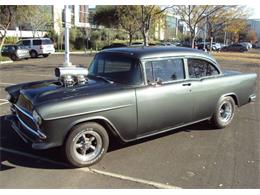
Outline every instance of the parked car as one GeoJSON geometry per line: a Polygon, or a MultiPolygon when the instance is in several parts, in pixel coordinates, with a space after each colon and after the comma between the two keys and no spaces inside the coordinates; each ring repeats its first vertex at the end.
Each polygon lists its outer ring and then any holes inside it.
{"type": "Polygon", "coordinates": [[[103,47],[102,50],[107,49],[114,48],[123,47],[127,47],[127,45],[126,44],[118,43],[114,43],[110,45],[108,45],[103,47]]]}
{"type": "Polygon", "coordinates": [[[17,43],[21,48],[28,49],[31,57],[34,58],[38,57],[40,55],[44,56],[42,57],[47,57],[50,55],[48,54],[53,54],[55,51],[54,45],[50,38],[32,38],[30,39],[25,39],[21,40],[17,43]]]}
{"type": "Polygon", "coordinates": [[[244,46],[246,49],[247,47],[247,51],[248,50],[252,49],[252,44],[249,42],[241,42],[240,44],[244,46]]]}
{"type": "MultiPolygon", "coordinates": [[[[208,51],[210,51],[210,46],[211,48],[211,50],[214,51],[218,51],[222,48],[221,47],[220,43],[213,42],[211,46],[211,43],[209,42],[205,42],[205,49],[208,51]]],[[[201,42],[197,44],[197,48],[201,50],[204,50],[204,42],[201,42]]]]}
{"type": "Polygon", "coordinates": [[[253,48],[260,48],[260,42],[257,41],[257,42],[252,45],[253,48]]]}
{"type": "Polygon", "coordinates": [[[232,44],[227,46],[222,47],[221,51],[230,51],[239,52],[243,52],[248,51],[248,49],[242,45],[238,43],[234,43],[236,44],[232,44]]]}
{"type": "Polygon", "coordinates": [[[124,142],[130,142],[209,119],[216,128],[223,128],[230,125],[235,113],[235,106],[239,107],[256,100],[256,73],[242,73],[234,71],[226,71],[222,69],[215,59],[208,54],[194,49],[174,47],[146,47],[144,48],[117,48],[104,50],[97,54],[90,65],[88,71],[82,68],[72,68],[60,67],[55,70],[56,79],[26,83],[10,86],[6,88],[11,106],[12,115],[5,118],[10,120],[13,128],[23,140],[29,140],[34,149],[44,149],[63,146],[67,159],[73,166],[80,167],[93,165],[102,159],[108,149],[110,138],[114,137],[124,142]]]}
{"type": "Polygon", "coordinates": [[[9,57],[11,60],[16,61],[22,59],[26,59],[30,58],[29,50],[20,48],[19,46],[15,45],[4,45],[2,48],[1,55],[4,56],[9,57]]]}
{"type": "Polygon", "coordinates": [[[132,42],[130,46],[135,47],[145,46],[144,45],[144,43],[142,42],[133,42],[133,44],[132,42]]]}

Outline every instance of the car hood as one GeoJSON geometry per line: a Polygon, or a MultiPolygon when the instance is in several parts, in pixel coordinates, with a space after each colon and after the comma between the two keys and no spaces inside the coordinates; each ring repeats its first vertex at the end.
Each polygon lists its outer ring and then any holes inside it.
{"type": "Polygon", "coordinates": [[[113,84],[100,80],[88,80],[87,84],[81,85],[76,85],[72,87],[64,87],[60,85],[57,81],[44,82],[30,85],[23,86],[20,90],[20,94],[22,95],[28,100],[35,106],[41,104],[49,102],[58,102],[70,99],[83,97],[95,95],[103,93],[106,93],[117,89],[117,90],[122,87],[122,85],[113,83],[113,84]]]}

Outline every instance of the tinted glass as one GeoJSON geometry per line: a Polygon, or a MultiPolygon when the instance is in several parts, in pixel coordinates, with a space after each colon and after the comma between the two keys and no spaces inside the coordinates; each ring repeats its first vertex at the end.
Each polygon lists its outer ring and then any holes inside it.
{"type": "Polygon", "coordinates": [[[23,42],[22,40],[22,45],[26,46],[30,46],[30,40],[24,40],[23,42]]]}
{"type": "Polygon", "coordinates": [[[43,41],[39,40],[33,40],[33,45],[41,45],[41,42],[43,41]]]}
{"type": "Polygon", "coordinates": [[[43,39],[42,42],[43,45],[47,45],[52,44],[52,41],[49,39],[43,39]]]}
{"type": "Polygon", "coordinates": [[[216,68],[215,66],[208,62],[204,60],[196,59],[188,59],[188,63],[189,73],[190,78],[201,78],[201,77],[217,75],[219,74],[219,72],[216,68]]]}
{"type": "Polygon", "coordinates": [[[167,60],[163,60],[151,61],[147,62],[145,66],[146,67],[146,71],[147,81],[150,82],[154,81],[157,79],[162,80],[160,81],[166,82],[176,80],[181,80],[185,78],[183,59],[168,59],[167,60]]]}
{"type": "Polygon", "coordinates": [[[133,85],[142,83],[142,77],[140,65],[139,64],[137,59],[131,58],[130,57],[118,54],[98,54],[94,59],[91,64],[89,69],[89,73],[90,75],[107,77],[106,78],[115,82],[125,84],[129,84],[133,85]]]}

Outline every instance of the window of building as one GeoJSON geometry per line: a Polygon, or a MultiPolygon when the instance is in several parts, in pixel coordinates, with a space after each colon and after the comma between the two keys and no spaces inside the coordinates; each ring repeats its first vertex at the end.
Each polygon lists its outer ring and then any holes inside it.
{"type": "Polygon", "coordinates": [[[89,22],[87,21],[88,17],[87,18],[88,14],[88,6],[86,5],[79,5],[79,22],[81,23],[85,23],[89,22]]]}
{"type": "Polygon", "coordinates": [[[215,66],[209,62],[204,60],[198,59],[188,59],[188,63],[189,75],[190,78],[200,78],[208,76],[218,75],[219,73],[219,72],[215,66]]]}

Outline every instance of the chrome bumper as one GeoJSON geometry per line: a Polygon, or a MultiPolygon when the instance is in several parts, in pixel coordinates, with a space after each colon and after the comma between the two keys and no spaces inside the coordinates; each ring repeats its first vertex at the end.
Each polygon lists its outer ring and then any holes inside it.
{"type": "Polygon", "coordinates": [[[253,94],[249,96],[249,102],[255,102],[256,100],[256,94],[253,94]]]}

